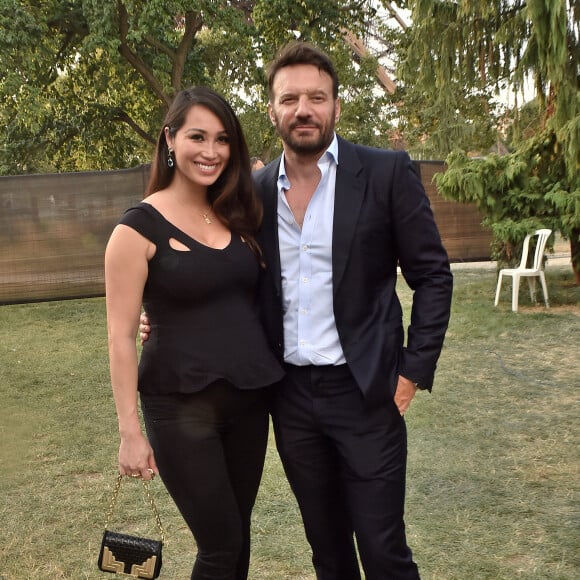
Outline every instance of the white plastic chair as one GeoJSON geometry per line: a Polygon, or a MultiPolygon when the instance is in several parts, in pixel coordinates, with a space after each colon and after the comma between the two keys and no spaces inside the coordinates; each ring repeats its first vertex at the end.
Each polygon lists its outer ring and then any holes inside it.
{"type": "Polygon", "coordinates": [[[535,301],[535,277],[539,278],[541,283],[546,307],[549,308],[548,295],[547,286],[543,269],[543,257],[547,241],[552,231],[551,229],[540,229],[525,236],[523,247],[521,260],[519,266],[515,268],[504,268],[499,271],[498,280],[495,298],[495,307],[498,304],[503,276],[512,276],[513,280],[512,293],[512,311],[518,312],[518,301],[520,278],[526,276],[532,301],[535,301]],[[538,236],[532,267],[527,267],[527,263],[530,240],[534,236],[538,236]]]}

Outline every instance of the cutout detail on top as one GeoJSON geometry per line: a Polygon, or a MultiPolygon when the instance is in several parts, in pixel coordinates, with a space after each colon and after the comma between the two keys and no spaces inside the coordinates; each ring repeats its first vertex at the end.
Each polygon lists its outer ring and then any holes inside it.
{"type": "Polygon", "coordinates": [[[172,238],[169,239],[169,244],[172,249],[179,251],[191,251],[191,249],[186,245],[176,239],[172,237],[172,238]]]}

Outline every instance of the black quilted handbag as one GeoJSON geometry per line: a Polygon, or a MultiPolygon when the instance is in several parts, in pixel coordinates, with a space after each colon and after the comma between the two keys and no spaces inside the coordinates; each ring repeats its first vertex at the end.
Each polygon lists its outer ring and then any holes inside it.
{"type": "Polygon", "coordinates": [[[164,541],[164,532],[158,512],[149,490],[148,481],[142,480],[145,494],[154,514],[162,539],[158,540],[114,532],[107,529],[114,510],[123,476],[119,474],[112,496],[98,559],[98,566],[101,571],[114,573],[132,578],[149,579],[154,579],[159,577],[162,564],[162,548],[164,541]]]}

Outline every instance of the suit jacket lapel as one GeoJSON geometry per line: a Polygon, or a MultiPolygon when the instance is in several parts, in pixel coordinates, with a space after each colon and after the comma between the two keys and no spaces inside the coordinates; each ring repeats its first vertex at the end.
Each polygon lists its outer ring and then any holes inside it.
{"type": "Polygon", "coordinates": [[[277,190],[277,178],[279,170],[279,163],[274,163],[267,167],[261,180],[261,187],[263,208],[264,212],[261,230],[262,248],[264,260],[266,267],[278,292],[281,293],[281,270],[279,250],[277,216],[278,193],[277,190]]]}
{"type": "Polygon", "coordinates": [[[359,176],[362,168],[354,146],[338,137],[338,163],[336,177],[334,211],[332,256],[333,268],[333,290],[335,295],[343,277],[349,256],[351,244],[355,231],[364,196],[364,182],[359,176]]]}

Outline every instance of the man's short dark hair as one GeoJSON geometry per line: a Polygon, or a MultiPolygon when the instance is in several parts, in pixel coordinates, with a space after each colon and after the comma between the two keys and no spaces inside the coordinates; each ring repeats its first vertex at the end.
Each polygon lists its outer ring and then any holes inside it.
{"type": "Polygon", "coordinates": [[[282,69],[289,66],[298,65],[313,65],[330,76],[333,84],[333,95],[334,99],[338,98],[339,80],[332,61],[328,55],[310,43],[303,41],[291,41],[280,49],[276,57],[269,65],[267,70],[268,92],[271,101],[273,97],[273,86],[276,74],[282,69]]]}

